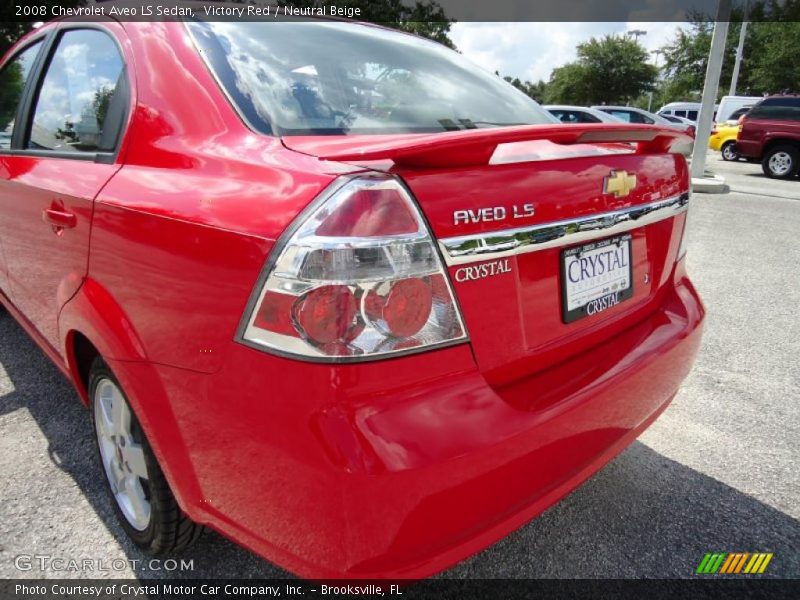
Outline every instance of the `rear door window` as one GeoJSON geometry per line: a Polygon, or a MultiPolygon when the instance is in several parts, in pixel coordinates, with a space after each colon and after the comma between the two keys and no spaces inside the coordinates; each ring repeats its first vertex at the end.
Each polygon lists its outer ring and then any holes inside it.
{"type": "Polygon", "coordinates": [[[113,150],[117,139],[119,115],[107,124],[107,118],[113,107],[127,102],[114,93],[118,90],[124,94],[124,64],[118,48],[110,36],[102,31],[90,29],[66,30],[62,35],[48,65],[32,110],[33,118],[26,146],[30,149],[73,153],[107,151],[113,150]]]}
{"type": "Polygon", "coordinates": [[[24,90],[34,63],[42,46],[42,42],[38,41],[20,52],[4,66],[0,74],[0,150],[10,149],[12,136],[14,131],[16,117],[22,98],[24,90]]]}

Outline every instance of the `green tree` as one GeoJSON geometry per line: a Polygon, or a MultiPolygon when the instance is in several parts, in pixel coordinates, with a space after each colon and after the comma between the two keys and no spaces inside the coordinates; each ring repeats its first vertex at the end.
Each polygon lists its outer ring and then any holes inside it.
{"type": "Polygon", "coordinates": [[[562,104],[589,105],[595,103],[594,95],[588,83],[587,67],[579,62],[573,62],[553,70],[546,89],[545,100],[546,104],[562,104]]]}
{"type": "MultiPolygon", "coordinates": [[[[518,77],[504,76],[503,79],[527,95],[534,100],[540,103],[544,101],[546,90],[546,83],[540,79],[537,83],[533,83],[527,80],[524,81],[519,79],[518,77]]],[[[494,72],[498,75],[500,73],[494,72]]]]}
{"type": "Polygon", "coordinates": [[[748,33],[748,41],[752,47],[762,49],[756,54],[750,53],[744,67],[747,87],[760,93],[774,93],[786,90],[800,91],[800,21],[784,22],[754,23],[752,33],[748,33]]]}
{"type": "MultiPolygon", "coordinates": [[[[751,2],[746,17],[749,21],[736,93],[757,96],[789,89],[797,91],[800,87],[800,64],[797,59],[800,54],[800,0],[764,0],[751,2]]],[[[665,103],[680,100],[699,100],[703,87],[714,22],[709,15],[693,14],[689,29],[679,31],[662,50],[665,59],[662,71],[663,81],[656,96],[665,103]]],[[[733,10],[727,38],[718,95],[718,99],[727,94],[733,70],[743,15],[739,6],[733,10]]]]}
{"type": "Polygon", "coordinates": [[[663,86],[660,95],[664,103],[679,100],[698,100],[702,92],[711,40],[713,23],[702,21],[694,22],[689,30],[679,30],[674,38],[665,46],[661,50],[664,56],[664,64],[661,71],[664,78],[663,86]]]}
{"type": "Polygon", "coordinates": [[[636,40],[624,35],[607,35],[600,39],[594,38],[577,46],[578,59],[554,70],[548,83],[546,97],[548,102],[559,103],[592,104],[611,104],[628,102],[653,88],[657,75],[657,69],[648,62],[648,53],[636,40]]]}

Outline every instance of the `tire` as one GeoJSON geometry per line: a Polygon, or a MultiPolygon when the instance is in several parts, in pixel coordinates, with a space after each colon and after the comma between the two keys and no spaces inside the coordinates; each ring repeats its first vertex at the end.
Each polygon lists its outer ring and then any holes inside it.
{"type": "Polygon", "coordinates": [[[721,148],[721,156],[724,161],[736,161],[739,159],[739,155],[735,147],[735,141],[728,141],[723,144],[721,148]]]}
{"type": "Polygon", "coordinates": [[[102,359],[98,357],[91,367],[89,381],[90,415],[95,436],[98,461],[115,514],[121,526],[132,541],[144,552],[156,556],[177,553],[191,546],[202,535],[203,527],[190,520],[179,507],[147,440],[145,435],[116,378],[102,359]]]}
{"type": "Polygon", "coordinates": [[[771,148],[765,155],[762,161],[762,168],[764,173],[767,177],[781,179],[788,179],[794,176],[798,171],[798,164],[800,157],[800,152],[797,147],[789,145],[779,145],[771,148]]]}

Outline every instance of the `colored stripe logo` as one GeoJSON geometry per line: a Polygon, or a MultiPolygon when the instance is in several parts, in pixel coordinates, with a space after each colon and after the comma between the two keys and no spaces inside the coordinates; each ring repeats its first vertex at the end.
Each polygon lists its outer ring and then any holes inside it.
{"type": "Polygon", "coordinates": [[[773,553],[754,553],[741,552],[737,553],[706,553],[696,571],[697,574],[763,574],[773,557],[773,553]]]}

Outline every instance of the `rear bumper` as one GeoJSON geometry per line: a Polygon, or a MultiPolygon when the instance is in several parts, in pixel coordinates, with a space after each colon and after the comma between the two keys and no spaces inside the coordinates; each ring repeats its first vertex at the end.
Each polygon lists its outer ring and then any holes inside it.
{"type": "Polygon", "coordinates": [[[306,577],[413,578],[429,576],[488,546],[533,518],[583,482],[625,447],[664,410],[691,367],[700,343],[704,307],[679,266],[659,308],[643,321],[609,341],[565,362],[501,389],[490,387],[476,368],[467,345],[368,365],[334,366],[299,363],[236,346],[220,372],[210,375],[157,366],[157,381],[143,382],[135,364],[115,364],[136,396],[150,385],[163,385],[179,434],[154,446],[188,514],[282,566],[306,577]],[[178,444],[192,470],[169,468],[178,444]]]}

